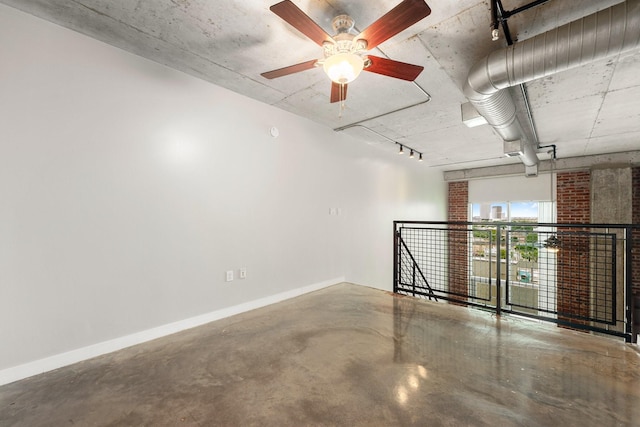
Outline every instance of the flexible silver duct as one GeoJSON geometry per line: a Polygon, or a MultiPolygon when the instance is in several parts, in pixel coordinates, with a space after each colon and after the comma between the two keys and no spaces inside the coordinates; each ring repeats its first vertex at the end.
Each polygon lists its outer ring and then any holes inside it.
{"type": "Polygon", "coordinates": [[[628,0],[621,3],[508,47],[493,52],[474,65],[470,72],[464,88],[464,94],[478,111],[505,141],[524,140],[523,153],[520,157],[525,166],[537,168],[538,160],[534,143],[527,141],[521,125],[517,119],[515,103],[508,90],[509,87],[524,83],[640,47],[640,0],[628,0]]]}

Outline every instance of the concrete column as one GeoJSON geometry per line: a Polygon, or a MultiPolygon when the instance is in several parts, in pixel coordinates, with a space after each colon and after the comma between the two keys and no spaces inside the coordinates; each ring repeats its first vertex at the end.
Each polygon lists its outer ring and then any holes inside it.
{"type": "MultiPolygon", "coordinates": [[[[627,165],[622,166],[608,165],[591,170],[591,219],[594,224],[631,224],[633,219],[632,174],[632,169],[627,165]]],[[[598,263],[594,258],[606,257],[609,244],[596,238],[592,244],[592,257],[591,268],[600,270],[597,275],[592,271],[592,308],[598,307],[598,301],[611,298],[611,292],[602,287],[603,283],[593,283],[598,277],[603,277],[602,263],[598,263]]],[[[625,255],[624,236],[622,230],[616,232],[618,241],[616,249],[616,269],[617,273],[616,288],[616,319],[624,319],[624,259],[625,255]]]]}
{"type": "Polygon", "coordinates": [[[632,169],[627,165],[622,167],[609,166],[605,168],[592,169],[591,174],[591,219],[593,223],[616,224],[628,224],[632,223],[632,169]]]}

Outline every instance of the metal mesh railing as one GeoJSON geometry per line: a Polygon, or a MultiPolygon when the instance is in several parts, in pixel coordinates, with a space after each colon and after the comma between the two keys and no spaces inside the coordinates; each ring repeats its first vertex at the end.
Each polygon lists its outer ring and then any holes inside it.
{"type": "Polygon", "coordinates": [[[632,231],[636,226],[612,225],[578,225],[514,223],[395,222],[396,258],[394,291],[401,294],[441,299],[456,303],[547,320],[579,329],[588,329],[626,337],[630,336],[629,311],[632,270],[632,231]]]}

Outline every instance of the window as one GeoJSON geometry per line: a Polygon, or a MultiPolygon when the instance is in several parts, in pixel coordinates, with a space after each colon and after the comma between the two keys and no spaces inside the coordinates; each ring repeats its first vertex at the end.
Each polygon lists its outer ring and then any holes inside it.
{"type": "Polygon", "coordinates": [[[531,222],[535,223],[542,222],[553,222],[552,207],[552,202],[534,201],[524,201],[522,202],[505,202],[475,203],[471,205],[472,218],[470,219],[474,222],[531,222]]]}
{"type": "Polygon", "coordinates": [[[488,303],[495,304],[497,275],[500,271],[500,283],[509,285],[509,291],[502,293],[502,304],[514,304],[534,314],[541,308],[549,309],[555,306],[555,299],[551,301],[546,293],[540,293],[540,285],[547,286],[555,271],[555,257],[550,257],[544,247],[544,241],[554,229],[546,226],[539,226],[540,223],[552,223],[555,219],[553,202],[545,201],[527,201],[507,202],[472,203],[469,208],[471,219],[474,223],[471,242],[470,279],[471,285],[480,296],[485,295],[488,303]],[[497,223],[508,223],[512,225],[501,225],[498,230],[497,223]]]}

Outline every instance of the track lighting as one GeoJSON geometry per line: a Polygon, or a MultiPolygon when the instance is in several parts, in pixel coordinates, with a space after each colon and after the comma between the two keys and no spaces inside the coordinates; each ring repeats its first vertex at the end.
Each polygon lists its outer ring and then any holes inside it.
{"type": "Polygon", "coordinates": [[[407,147],[404,145],[394,141],[395,144],[399,146],[398,154],[400,155],[404,154],[404,152],[405,146],[409,151],[409,158],[412,159],[416,158],[417,155],[418,157],[418,161],[422,162],[423,160],[423,153],[420,152],[410,147],[407,147]]]}

